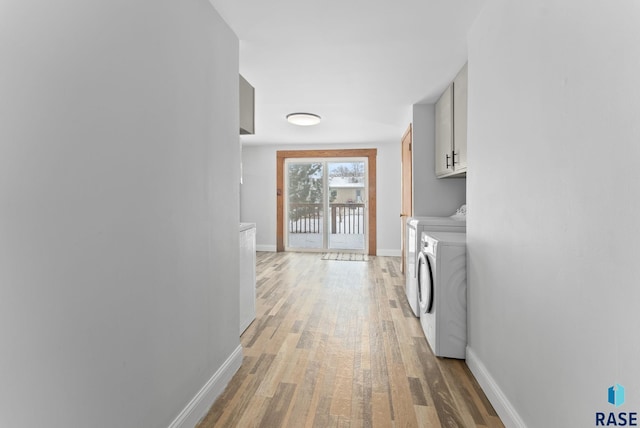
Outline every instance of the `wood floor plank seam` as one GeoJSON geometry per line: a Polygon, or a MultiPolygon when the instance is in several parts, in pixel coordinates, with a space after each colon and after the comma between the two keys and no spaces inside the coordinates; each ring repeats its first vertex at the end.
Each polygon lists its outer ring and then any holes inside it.
{"type": "Polygon", "coordinates": [[[367,263],[355,261],[323,261],[316,253],[281,253],[257,252],[256,319],[241,336],[244,358],[239,370],[199,424],[198,428],[225,427],[308,428],[347,427],[351,428],[476,427],[499,428],[503,426],[491,405],[463,361],[438,358],[434,356],[425,339],[418,319],[413,314],[404,295],[404,277],[400,270],[400,258],[371,256],[367,263]]]}

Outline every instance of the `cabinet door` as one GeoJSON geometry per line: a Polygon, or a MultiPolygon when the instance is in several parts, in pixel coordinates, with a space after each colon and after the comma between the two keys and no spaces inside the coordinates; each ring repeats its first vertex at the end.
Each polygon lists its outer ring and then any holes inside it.
{"type": "Polygon", "coordinates": [[[467,65],[466,63],[454,80],[453,95],[454,99],[453,104],[453,157],[454,171],[459,172],[466,171],[467,167],[467,96],[468,90],[467,75],[467,65]]]}
{"type": "Polygon", "coordinates": [[[435,172],[438,177],[449,174],[453,171],[452,155],[453,135],[453,85],[449,85],[436,104],[435,109],[435,172]]]}
{"type": "Polygon", "coordinates": [[[251,135],[255,133],[255,90],[246,80],[241,74],[239,77],[239,103],[240,109],[239,113],[240,135],[252,134],[251,135]]]}

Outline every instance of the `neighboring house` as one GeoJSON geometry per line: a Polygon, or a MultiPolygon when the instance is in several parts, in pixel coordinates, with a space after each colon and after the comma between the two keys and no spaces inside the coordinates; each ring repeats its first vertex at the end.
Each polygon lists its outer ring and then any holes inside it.
{"type": "Polygon", "coordinates": [[[342,204],[351,203],[357,203],[359,204],[364,202],[365,194],[364,195],[365,186],[363,177],[329,177],[329,188],[332,197],[331,199],[332,203],[342,204]]]}

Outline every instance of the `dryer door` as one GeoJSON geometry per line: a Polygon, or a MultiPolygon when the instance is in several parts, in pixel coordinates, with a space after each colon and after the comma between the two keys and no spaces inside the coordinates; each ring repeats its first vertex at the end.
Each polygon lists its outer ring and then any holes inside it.
{"type": "Polygon", "coordinates": [[[433,306],[434,289],[433,284],[433,276],[431,264],[428,256],[421,252],[418,261],[418,288],[420,307],[420,313],[431,313],[433,306]]]}

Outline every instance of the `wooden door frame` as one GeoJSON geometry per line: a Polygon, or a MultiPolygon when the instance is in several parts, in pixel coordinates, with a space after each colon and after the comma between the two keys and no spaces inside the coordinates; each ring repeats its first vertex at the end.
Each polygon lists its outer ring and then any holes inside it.
{"type": "Polygon", "coordinates": [[[367,193],[368,203],[368,214],[367,218],[368,224],[368,249],[367,253],[370,255],[376,255],[377,247],[377,241],[376,232],[377,228],[376,219],[376,165],[377,149],[328,149],[326,150],[293,150],[277,151],[276,155],[277,159],[276,172],[277,220],[276,233],[276,251],[281,252],[285,250],[284,239],[284,188],[285,160],[291,158],[338,158],[359,157],[368,159],[368,189],[367,193]]]}
{"type": "Polygon", "coordinates": [[[401,140],[401,165],[402,173],[401,186],[401,211],[400,215],[401,223],[401,272],[406,272],[406,247],[408,244],[406,241],[406,223],[407,219],[413,216],[413,166],[412,137],[412,126],[410,123],[401,140]]]}

